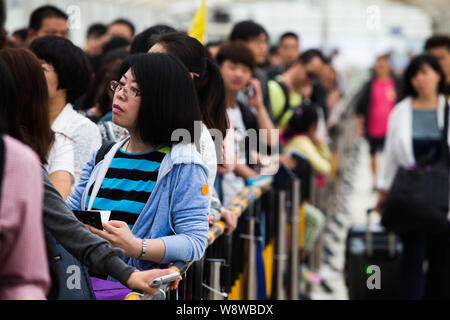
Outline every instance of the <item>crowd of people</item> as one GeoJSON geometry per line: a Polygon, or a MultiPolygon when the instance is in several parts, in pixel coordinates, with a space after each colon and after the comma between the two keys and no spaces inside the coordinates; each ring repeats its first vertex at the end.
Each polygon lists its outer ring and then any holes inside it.
{"type": "MultiPolygon", "coordinates": [[[[148,286],[151,279],[178,271],[172,264],[200,260],[207,247],[209,225],[222,219],[226,222],[228,235],[232,235],[239,218],[228,208],[235,196],[249,183],[274,174],[281,165],[296,173],[304,158],[315,172],[317,188],[323,187],[333,169],[329,144],[330,116],[344,96],[332,59],[316,48],[302,49],[299,35],[288,31],[280,37],[276,46],[270,48],[269,34],[262,25],[250,20],[235,23],[227,40],[206,45],[168,25],[155,25],[137,34],[133,23],[126,19],[116,19],[108,25],[97,23],[88,28],[84,50],[71,42],[67,14],[54,6],[46,5],[33,10],[27,28],[6,34],[0,50],[0,134],[0,242],[0,299],[58,299],[50,238],[54,238],[89,270],[92,290],[107,299],[122,299],[132,290],[154,293],[156,289],[148,286]],[[95,211],[108,215],[102,229],[83,224],[74,216],[74,211],[95,211]],[[123,288],[119,296],[104,296],[108,289],[123,288]],[[250,138],[256,131],[256,142],[250,138]]],[[[432,163],[438,157],[443,125],[443,114],[450,91],[450,37],[434,36],[425,43],[425,53],[413,58],[402,79],[391,71],[388,52],[378,56],[369,82],[363,86],[356,107],[357,135],[368,139],[375,185],[379,193],[377,209],[381,212],[397,168],[412,166],[420,156],[432,163]],[[384,151],[385,165],[378,169],[376,155],[384,151]]],[[[422,260],[430,258],[428,292],[432,298],[446,296],[450,286],[437,276],[445,273],[450,255],[449,234],[405,234],[402,239],[405,245],[404,286],[408,298],[424,298],[422,260]]],[[[308,239],[305,248],[310,251],[324,224],[325,216],[319,209],[305,202],[308,239]]],[[[170,287],[177,288],[179,277],[170,287]]]]}

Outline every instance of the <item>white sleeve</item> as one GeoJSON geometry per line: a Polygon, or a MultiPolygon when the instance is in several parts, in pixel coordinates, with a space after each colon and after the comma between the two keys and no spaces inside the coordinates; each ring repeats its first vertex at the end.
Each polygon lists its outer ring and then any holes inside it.
{"type": "Polygon", "coordinates": [[[100,131],[97,125],[90,121],[86,122],[76,128],[76,135],[74,135],[75,142],[74,143],[74,162],[75,182],[78,182],[81,171],[85,166],[94,151],[98,150],[101,146],[102,141],[100,131]]]}
{"type": "Polygon", "coordinates": [[[385,143],[383,155],[384,159],[383,159],[379,177],[377,184],[377,188],[387,191],[389,190],[394,179],[396,173],[399,166],[397,151],[395,145],[395,140],[399,138],[398,136],[401,132],[398,132],[397,124],[400,123],[396,118],[397,110],[394,110],[389,117],[387,134],[385,139],[385,143]]]}
{"type": "Polygon", "coordinates": [[[200,138],[200,152],[202,159],[204,163],[209,169],[208,180],[208,187],[213,188],[217,172],[217,159],[215,145],[213,140],[206,126],[202,123],[202,130],[200,138]]]}
{"type": "Polygon", "coordinates": [[[73,143],[71,139],[59,133],[55,133],[55,140],[49,154],[48,161],[47,165],[45,167],[47,170],[49,175],[57,171],[66,171],[70,173],[72,177],[72,184],[74,181],[74,147],[73,143]]]}

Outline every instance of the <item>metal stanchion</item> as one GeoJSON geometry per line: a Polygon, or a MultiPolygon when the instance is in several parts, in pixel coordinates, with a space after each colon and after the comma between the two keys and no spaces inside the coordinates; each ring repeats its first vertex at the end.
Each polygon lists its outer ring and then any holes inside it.
{"type": "Polygon", "coordinates": [[[298,272],[299,260],[299,250],[298,246],[299,238],[299,220],[300,198],[300,183],[299,179],[294,179],[292,187],[292,202],[291,225],[291,253],[290,257],[291,261],[290,270],[291,275],[290,298],[292,300],[297,300],[299,293],[299,285],[298,287],[299,280],[297,276],[298,272]]]}
{"type": "Polygon", "coordinates": [[[275,257],[277,267],[276,272],[276,282],[277,286],[276,295],[278,300],[286,300],[286,295],[284,285],[284,278],[286,267],[287,256],[286,249],[286,210],[285,206],[286,202],[286,191],[279,191],[279,201],[278,224],[277,247],[277,253],[275,257]]]}
{"type": "Polygon", "coordinates": [[[204,284],[202,285],[209,290],[207,297],[208,300],[223,300],[228,295],[221,292],[221,267],[225,261],[222,259],[207,259],[210,265],[209,274],[210,272],[209,279],[209,286],[204,284]]]}
{"type": "Polygon", "coordinates": [[[247,283],[245,295],[247,300],[257,300],[257,277],[256,254],[256,245],[255,241],[259,240],[255,237],[255,231],[256,217],[247,217],[247,235],[241,235],[241,237],[247,240],[248,247],[247,256],[248,261],[247,268],[247,283]]]}

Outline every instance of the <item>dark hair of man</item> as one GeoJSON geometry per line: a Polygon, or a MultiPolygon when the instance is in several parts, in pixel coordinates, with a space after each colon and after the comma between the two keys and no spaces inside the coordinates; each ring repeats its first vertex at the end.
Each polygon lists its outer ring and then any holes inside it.
{"type": "Polygon", "coordinates": [[[57,7],[50,5],[45,5],[36,9],[31,13],[28,28],[37,31],[42,27],[42,23],[44,19],[51,18],[59,18],[63,19],[67,21],[68,19],[68,15],[57,7]]]}
{"type": "Polygon", "coordinates": [[[285,139],[290,139],[296,134],[306,134],[309,130],[313,124],[317,123],[318,119],[318,115],[316,109],[317,107],[313,105],[305,105],[295,109],[293,116],[290,119],[283,135],[285,139]]]}
{"type": "Polygon", "coordinates": [[[80,48],[75,45],[69,40],[61,37],[53,36],[46,36],[35,40],[31,43],[30,48],[36,55],[40,59],[45,61],[53,66],[58,76],[58,89],[67,89],[67,102],[73,103],[86,92],[90,84],[92,77],[92,68],[85,52],[80,48]]]}
{"type": "Polygon", "coordinates": [[[22,139],[19,128],[17,116],[17,94],[15,86],[14,80],[6,64],[0,59],[0,92],[3,92],[0,96],[0,134],[7,134],[19,140],[23,140],[22,139]]]}
{"type": "Polygon", "coordinates": [[[133,41],[131,45],[130,54],[141,53],[147,53],[154,43],[156,39],[161,35],[172,32],[176,32],[176,29],[166,25],[155,25],[143,31],[136,36],[133,41]]]}
{"type": "Polygon", "coordinates": [[[141,94],[141,101],[137,118],[135,131],[143,141],[155,147],[162,145],[173,145],[172,134],[178,129],[183,129],[189,132],[192,141],[181,141],[184,142],[194,142],[194,122],[202,120],[193,82],[187,69],[179,59],[167,54],[147,54],[141,53],[130,56],[122,65],[120,75],[124,74],[130,69],[139,87],[141,94]]]}
{"type": "Polygon", "coordinates": [[[118,36],[111,38],[108,42],[104,44],[103,49],[103,54],[107,54],[107,53],[120,48],[123,49],[129,46],[130,45],[130,41],[123,37],[118,36]]]}
{"type": "Polygon", "coordinates": [[[225,102],[225,89],[220,70],[207,56],[205,47],[196,39],[183,33],[168,33],[158,38],[157,43],[162,45],[168,53],[180,59],[187,68],[193,75],[193,80],[198,97],[203,123],[210,129],[217,129],[221,131],[224,138],[228,127],[225,102]]]}
{"type": "Polygon", "coordinates": [[[87,31],[87,38],[98,38],[106,34],[107,32],[107,26],[101,23],[96,23],[91,25],[90,25],[87,31]]]}
{"type": "Polygon", "coordinates": [[[427,50],[442,47],[446,48],[450,53],[450,36],[441,34],[439,35],[435,35],[427,39],[425,43],[425,48],[423,49],[427,50]]]}
{"type": "Polygon", "coordinates": [[[312,59],[316,57],[320,58],[323,63],[326,63],[326,59],[322,52],[320,50],[316,49],[309,49],[300,54],[300,55],[298,59],[303,65],[307,65],[312,59]]]}
{"type": "Polygon", "coordinates": [[[296,33],[292,32],[286,32],[282,34],[279,40],[280,45],[282,43],[284,39],[289,38],[294,38],[298,41],[299,40],[299,36],[296,33]]]}
{"type": "Polygon", "coordinates": [[[256,64],[254,56],[250,49],[241,41],[233,41],[231,42],[227,42],[221,45],[216,57],[216,61],[219,66],[222,66],[225,61],[228,60],[234,63],[239,63],[245,65],[253,71],[256,64]]]}
{"type": "Polygon", "coordinates": [[[269,55],[274,55],[278,54],[278,46],[271,46],[269,50],[269,55]]]}
{"type": "Polygon", "coordinates": [[[55,135],[51,129],[49,118],[48,91],[46,80],[41,64],[34,54],[27,49],[21,49],[9,48],[0,50],[0,58],[8,67],[14,79],[15,85],[17,92],[17,105],[10,104],[10,107],[17,107],[17,112],[19,133],[21,137],[21,141],[31,147],[38,155],[42,163],[46,163],[49,152],[55,135]]]}
{"type": "Polygon", "coordinates": [[[121,24],[125,25],[129,27],[131,31],[133,36],[134,36],[135,32],[135,27],[133,23],[126,19],[122,18],[118,19],[117,19],[110,24],[111,25],[117,24],[121,24]]]}
{"type": "Polygon", "coordinates": [[[235,24],[231,32],[229,40],[234,41],[241,40],[246,42],[258,37],[262,34],[265,34],[268,38],[268,33],[261,25],[249,20],[246,20],[235,24]]]}
{"type": "Polygon", "coordinates": [[[411,82],[412,80],[418,73],[424,65],[428,65],[430,67],[436,72],[440,75],[440,81],[438,85],[437,94],[444,93],[445,89],[445,77],[443,72],[436,58],[429,54],[423,54],[415,57],[413,59],[410,63],[405,71],[404,76],[403,97],[417,97],[417,93],[411,82]]]}
{"type": "Polygon", "coordinates": [[[17,37],[24,41],[28,40],[27,39],[28,33],[26,28],[22,28],[22,29],[15,30],[12,34],[13,37],[17,37]]]}

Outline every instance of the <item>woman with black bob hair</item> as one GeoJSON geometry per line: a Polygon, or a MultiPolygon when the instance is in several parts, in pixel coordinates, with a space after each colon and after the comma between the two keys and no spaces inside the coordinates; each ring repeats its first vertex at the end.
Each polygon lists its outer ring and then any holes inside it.
{"type": "Polygon", "coordinates": [[[170,32],[162,35],[151,42],[149,53],[165,53],[179,58],[190,72],[198,97],[201,115],[201,131],[199,139],[198,150],[209,169],[208,186],[212,192],[212,196],[210,206],[210,212],[212,215],[212,223],[218,220],[222,217],[226,219],[228,225],[227,234],[231,233],[235,229],[237,222],[237,218],[231,211],[227,210],[222,206],[218,197],[214,189],[214,185],[219,163],[223,171],[228,171],[231,164],[227,164],[223,157],[223,143],[229,127],[226,111],[225,100],[225,89],[222,77],[219,69],[214,62],[209,59],[205,48],[197,39],[180,32],[170,32]],[[216,140],[219,135],[222,140],[216,140]],[[215,136],[215,141],[211,136],[215,136]]]}
{"type": "MultiPolygon", "coordinates": [[[[447,103],[444,93],[445,83],[445,78],[437,60],[432,55],[425,54],[414,57],[404,74],[404,98],[398,103],[390,114],[384,152],[384,165],[381,170],[377,185],[379,192],[376,208],[378,212],[383,212],[389,190],[393,183],[398,168],[413,168],[419,163],[426,165],[433,165],[440,157],[444,120],[444,113],[447,103]]],[[[448,272],[450,261],[450,231],[447,226],[447,231],[438,233],[414,232],[405,232],[400,235],[403,243],[402,266],[402,286],[404,299],[448,299],[450,295],[450,279],[448,272]],[[428,270],[426,275],[423,268],[424,261],[428,261],[428,270]]],[[[410,195],[412,197],[421,195],[410,195]]]]}
{"type": "MultiPolygon", "coordinates": [[[[123,63],[121,81],[112,81],[111,88],[115,92],[113,100],[113,122],[129,130],[130,137],[113,145],[100,161],[96,162],[97,152],[93,153],[89,162],[82,172],[80,182],[67,202],[72,209],[83,210],[102,210],[111,211],[109,222],[103,225],[106,232],[89,227],[91,231],[109,241],[113,246],[122,248],[127,256],[126,262],[140,270],[145,270],[157,267],[164,268],[168,263],[176,261],[194,261],[201,258],[206,248],[208,239],[208,210],[209,194],[204,192],[207,182],[208,170],[192,142],[183,137],[183,143],[172,142],[172,135],[176,129],[180,129],[194,137],[194,122],[201,119],[198,103],[193,84],[187,69],[177,58],[162,54],[138,54],[132,56],[123,63]]],[[[94,287],[106,286],[97,278],[93,283],[94,287]]]]}
{"type": "Polygon", "coordinates": [[[73,141],[74,155],[74,180],[73,184],[76,185],[80,177],[80,173],[82,169],[86,164],[91,154],[101,146],[101,137],[99,129],[93,122],[74,110],[74,105],[78,100],[87,90],[92,80],[93,76],[90,64],[86,55],[82,49],[76,46],[69,40],[61,37],[51,36],[46,36],[35,40],[31,43],[30,48],[36,55],[40,59],[47,83],[49,99],[49,114],[51,126],[54,132],[59,133],[67,137],[73,141]]]}

